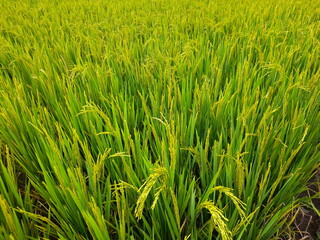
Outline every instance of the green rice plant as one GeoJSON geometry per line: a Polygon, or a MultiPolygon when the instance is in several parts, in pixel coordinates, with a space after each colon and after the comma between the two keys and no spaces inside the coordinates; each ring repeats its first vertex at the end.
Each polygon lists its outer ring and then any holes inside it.
{"type": "Polygon", "coordinates": [[[303,1],[224,0],[220,1],[160,0],[89,1],[3,0],[0,4],[0,127],[1,156],[0,167],[0,234],[3,239],[237,239],[275,239],[284,234],[282,230],[288,225],[287,213],[311,200],[297,198],[319,165],[320,73],[319,15],[320,2],[312,0],[303,1]]]}

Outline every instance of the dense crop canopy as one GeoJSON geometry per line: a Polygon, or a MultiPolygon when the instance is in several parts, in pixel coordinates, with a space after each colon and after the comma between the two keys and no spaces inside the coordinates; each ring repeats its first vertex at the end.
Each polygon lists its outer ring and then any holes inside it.
{"type": "Polygon", "coordinates": [[[77,0],[1,0],[0,8],[0,239],[137,239],[222,239],[268,239],[291,235],[289,213],[308,200],[295,198],[304,190],[308,181],[319,164],[320,114],[320,2],[315,0],[295,1],[277,0],[232,0],[228,1],[174,0],[77,0]]]}

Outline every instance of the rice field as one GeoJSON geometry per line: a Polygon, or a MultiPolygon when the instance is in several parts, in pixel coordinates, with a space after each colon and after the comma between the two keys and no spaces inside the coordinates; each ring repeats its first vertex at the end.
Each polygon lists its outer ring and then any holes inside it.
{"type": "Polygon", "coordinates": [[[308,205],[319,214],[310,197],[297,197],[307,189],[307,184],[320,164],[320,2],[315,0],[296,1],[286,0],[206,0],[117,0],[1,0],[0,8],[0,239],[17,240],[31,239],[160,240],[170,239],[179,240],[211,239],[228,240],[296,239],[297,234],[291,226],[295,219],[290,216],[299,208],[308,205]]]}

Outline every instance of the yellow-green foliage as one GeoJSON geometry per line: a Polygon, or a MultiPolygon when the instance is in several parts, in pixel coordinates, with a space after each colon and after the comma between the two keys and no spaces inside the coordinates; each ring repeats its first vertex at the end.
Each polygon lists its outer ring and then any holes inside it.
{"type": "Polygon", "coordinates": [[[295,1],[287,0],[140,0],[0,0],[0,239],[148,239],[221,239],[274,239],[284,234],[285,218],[292,208],[304,203],[295,197],[304,190],[306,183],[319,164],[320,98],[320,2],[316,0],[295,1]]]}

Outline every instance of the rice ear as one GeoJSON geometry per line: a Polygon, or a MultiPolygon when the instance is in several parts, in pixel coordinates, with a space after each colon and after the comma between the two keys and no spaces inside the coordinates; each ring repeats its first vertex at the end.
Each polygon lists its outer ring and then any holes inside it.
{"type": "Polygon", "coordinates": [[[159,167],[153,170],[155,171],[146,179],[145,183],[141,186],[139,190],[142,191],[137,201],[135,211],[135,216],[139,221],[142,217],[143,211],[144,210],[145,202],[151,190],[156,183],[160,180],[161,184],[162,183],[161,187],[159,187],[157,192],[155,195],[155,199],[153,203],[151,208],[154,209],[155,205],[156,204],[160,194],[165,188],[166,186],[166,180],[168,176],[167,169],[163,167],[159,167]]]}
{"type": "Polygon", "coordinates": [[[206,202],[202,202],[199,206],[199,210],[205,209],[209,210],[209,212],[211,215],[211,221],[214,227],[212,230],[215,229],[219,232],[222,238],[222,240],[231,240],[232,238],[232,233],[228,228],[226,222],[228,222],[228,220],[223,214],[221,210],[217,206],[216,207],[212,201],[204,201],[206,202]]]}
{"type": "Polygon", "coordinates": [[[232,189],[230,188],[225,187],[221,186],[215,186],[211,191],[211,192],[218,191],[225,194],[225,195],[229,197],[234,204],[240,215],[242,219],[245,219],[246,217],[246,215],[244,211],[246,208],[246,204],[244,203],[237,197],[232,193],[232,189]]]}

